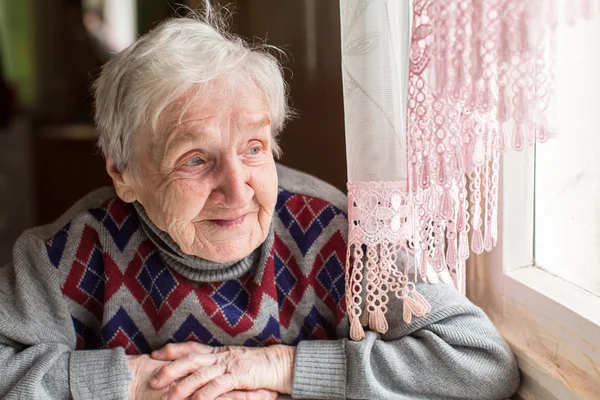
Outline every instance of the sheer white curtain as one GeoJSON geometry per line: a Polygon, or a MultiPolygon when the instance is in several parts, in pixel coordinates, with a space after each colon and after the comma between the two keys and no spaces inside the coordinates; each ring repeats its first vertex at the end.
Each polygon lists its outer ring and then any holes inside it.
{"type": "Polygon", "coordinates": [[[349,247],[347,257],[347,304],[353,340],[364,336],[362,325],[383,333],[388,329],[385,315],[388,296],[397,296],[404,301],[404,318],[407,323],[429,311],[429,304],[415,289],[414,280],[450,283],[465,292],[465,264],[471,250],[478,254],[492,249],[496,242],[499,168],[500,153],[511,147],[519,151],[526,145],[544,141],[556,133],[556,114],[554,94],[556,29],[560,7],[565,7],[568,23],[581,17],[591,18],[597,6],[590,0],[340,0],[344,94],[348,172],[349,226],[349,247]],[[406,262],[396,263],[398,257],[406,257],[406,262]]]}
{"type": "MultiPolygon", "coordinates": [[[[404,272],[393,269],[399,245],[410,232],[405,229],[407,212],[406,112],[410,21],[409,3],[405,1],[385,1],[341,0],[342,64],[348,173],[349,214],[350,226],[349,235],[347,300],[353,338],[359,339],[364,335],[359,320],[360,315],[374,330],[387,331],[387,324],[384,316],[390,282],[404,272]],[[363,312],[365,300],[369,310],[363,312]]],[[[427,304],[423,303],[418,311],[425,312],[427,304]]]]}

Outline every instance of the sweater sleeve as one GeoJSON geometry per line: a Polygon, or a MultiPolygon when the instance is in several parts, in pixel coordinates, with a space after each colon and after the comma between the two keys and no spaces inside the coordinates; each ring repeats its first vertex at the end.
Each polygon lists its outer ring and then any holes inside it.
{"type": "Polygon", "coordinates": [[[13,254],[13,263],[0,269],[0,399],[127,399],[128,386],[131,377],[123,349],[95,350],[75,350],[76,340],[72,319],[61,291],[58,270],[52,266],[48,259],[44,241],[33,234],[25,233],[17,241],[13,254]]]}
{"type": "Polygon", "coordinates": [[[428,315],[414,319],[409,326],[403,322],[401,301],[391,296],[387,317],[390,328],[384,335],[369,331],[361,342],[344,339],[331,341],[302,341],[297,347],[292,394],[294,398],[303,399],[463,399],[506,399],[517,391],[520,380],[517,364],[512,352],[482,310],[477,307],[452,287],[441,283],[436,285],[422,283],[417,285],[418,290],[430,302],[432,309],[428,315]]]}

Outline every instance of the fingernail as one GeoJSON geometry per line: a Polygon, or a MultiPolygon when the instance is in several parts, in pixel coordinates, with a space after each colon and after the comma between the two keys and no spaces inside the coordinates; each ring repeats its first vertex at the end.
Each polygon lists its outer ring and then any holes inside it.
{"type": "Polygon", "coordinates": [[[152,385],[156,385],[158,383],[159,379],[155,376],[151,378],[150,383],[152,385]]]}
{"type": "Polygon", "coordinates": [[[167,400],[169,397],[168,393],[164,394],[161,398],[163,400],[167,400]]]}

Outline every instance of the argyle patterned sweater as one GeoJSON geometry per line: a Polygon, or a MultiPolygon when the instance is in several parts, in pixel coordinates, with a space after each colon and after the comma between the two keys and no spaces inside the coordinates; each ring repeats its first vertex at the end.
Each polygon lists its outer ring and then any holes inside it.
{"type": "Polygon", "coordinates": [[[348,323],[345,313],[345,291],[344,268],[347,228],[346,199],[339,191],[317,179],[278,165],[280,191],[270,231],[264,243],[246,258],[235,263],[217,264],[184,254],[168,235],[153,224],[139,204],[125,204],[109,189],[94,192],[79,202],[56,223],[24,233],[15,246],[14,262],[0,271],[0,397],[11,399],[126,399],[130,375],[124,355],[148,353],[171,342],[197,341],[209,345],[266,346],[279,343],[297,346],[292,394],[296,398],[417,399],[501,399],[515,392],[519,379],[513,355],[483,313],[448,285],[421,285],[420,289],[433,305],[432,313],[408,326],[402,322],[402,308],[397,299],[390,302],[390,330],[384,336],[370,332],[362,342],[347,341],[348,323]]]}

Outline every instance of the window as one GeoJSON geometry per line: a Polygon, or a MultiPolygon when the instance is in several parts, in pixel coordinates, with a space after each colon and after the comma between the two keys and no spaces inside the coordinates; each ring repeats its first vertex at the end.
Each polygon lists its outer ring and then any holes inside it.
{"type": "Polygon", "coordinates": [[[510,344],[518,358],[524,382],[519,393],[521,398],[564,399],[600,399],[600,152],[600,74],[600,20],[590,22],[581,21],[577,26],[562,26],[558,36],[558,99],[561,136],[550,141],[519,153],[510,152],[503,156],[499,223],[500,233],[498,247],[486,257],[485,279],[480,279],[472,300],[483,307],[510,344]]]}
{"type": "Polygon", "coordinates": [[[557,63],[559,70],[557,84],[558,116],[561,135],[543,145],[537,147],[535,155],[535,242],[534,253],[536,264],[545,270],[600,297],[600,161],[598,152],[600,148],[600,73],[600,22],[595,21],[564,27],[559,32],[557,49],[559,56],[557,63]]]}
{"type": "Polygon", "coordinates": [[[109,53],[109,55],[117,53],[124,49],[134,42],[137,36],[136,3],[134,0],[85,0],[83,3],[83,21],[88,31],[99,43],[103,50],[109,53]]]}

